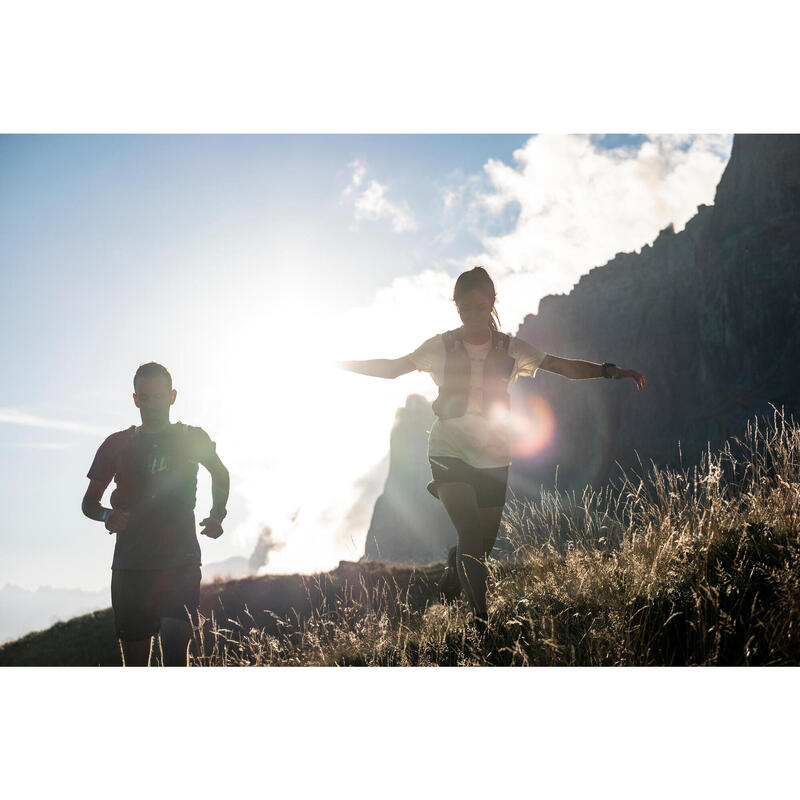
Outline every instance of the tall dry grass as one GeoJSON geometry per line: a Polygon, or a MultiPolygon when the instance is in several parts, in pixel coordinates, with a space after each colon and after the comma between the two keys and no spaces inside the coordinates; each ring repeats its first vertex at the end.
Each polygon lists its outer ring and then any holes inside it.
{"type": "Polygon", "coordinates": [[[275,619],[277,633],[267,633],[252,617],[233,621],[211,619],[195,632],[193,663],[205,665],[774,665],[800,663],[800,425],[774,407],[772,417],[751,420],[742,439],[731,439],[717,454],[708,450],[693,469],[671,470],[651,464],[596,491],[588,487],[582,494],[545,492],[536,501],[512,500],[507,504],[502,531],[510,558],[489,561],[489,634],[480,638],[464,603],[421,605],[387,583],[370,591],[345,591],[333,603],[323,602],[308,618],[275,619]]]}

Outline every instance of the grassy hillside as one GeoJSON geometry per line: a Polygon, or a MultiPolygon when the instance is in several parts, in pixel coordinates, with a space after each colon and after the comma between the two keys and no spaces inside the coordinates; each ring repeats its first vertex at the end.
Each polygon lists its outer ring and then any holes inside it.
{"type": "MultiPolygon", "coordinates": [[[[800,426],[777,411],[768,423],[753,420],[742,440],[731,440],[720,453],[707,453],[699,467],[681,472],[642,467],[640,476],[627,476],[601,491],[585,490],[582,495],[546,493],[536,502],[510,502],[500,550],[508,556],[491,562],[489,591],[490,635],[480,641],[463,602],[444,606],[433,600],[433,585],[443,567],[389,569],[379,564],[343,564],[334,572],[314,577],[276,576],[215,584],[203,590],[203,625],[194,638],[193,663],[200,665],[695,665],[800,664],[800,426]]],[[[0,648],[0,664],[120,663],[108,610],[63,623],[0,648]]]]}
{"type": "MultiPolygon", "coordinates": [[[[365,608],[378,609],[400,605],[405,608],[422,609],[432,596],[436,580],[441,576],[443,564],[424,567],[387,566],[376,563],[356,564],[343,561],[335,571],[312,576],[296,575],[252,577],[239,580],[217,581],[201,586],[201,614],[207,639],[219,640],[227,625],[236,627],[235,620],[244,620],[248,626],[256,626],[267,635],[275,635],[303,624],[321,609],[365,608]]],[[[113,614],[110,608],[56,624],[44,631],[34,632],[0,647],[0,666],[118,666],[121,662],[120,649],[114,634],[113,614]]],[[[161,656],[156,647],[156,661],[161,656]]],[[[204,644],[198,640],[200,652],[204,644]]]]}

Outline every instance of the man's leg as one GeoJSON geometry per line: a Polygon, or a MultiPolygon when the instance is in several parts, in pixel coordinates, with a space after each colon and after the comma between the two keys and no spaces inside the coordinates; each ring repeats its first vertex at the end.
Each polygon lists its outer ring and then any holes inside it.
{"type": "Polygon", "coordinates": [[[152,600],[152,572],[144,570],[112,569],[111,594],[117,636],[121,645],[123,666],[149,666],[152,652],[152,637],[158,630],[158,620],[152,600]]]}
{"type": "Polygon", "coordinates": [[[192,632],[192,627],[188,619],[179,619],[171,617],[161,617],[160,634],[164,666],[188,666],[188,650],[192,632]]]}
{"type": "Polygon", "coordinates": [[[160,606],[160,626],[163,660],[164,666],[188,666],[188,650],[192,635],[192,623],[189,616],[195,621],[199,604],[199,590],[201,578],[200,566],[187,566],[164,570],[165,589],[160,606]]]}
{"type": "Polygon", "coordinates": [[[123,666],[149,666],[152,649],[152,636],[145,640],[135,641],[128,641],[120,640],[123,653],[123,666]]]}

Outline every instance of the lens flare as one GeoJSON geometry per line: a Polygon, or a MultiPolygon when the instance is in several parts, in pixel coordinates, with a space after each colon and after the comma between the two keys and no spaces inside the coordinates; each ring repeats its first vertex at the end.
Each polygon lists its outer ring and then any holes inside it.
{"type": "Polygon", "coordinates": [[[512,410],[511,417],[511,442],[512,454],[513,458],[529,459],[544,451],[553,440],[556,428],[555,416],[548,403],[542,398],[534,394],[526,395],[512,410]]]}
{"type": "Polygon", "coordinates": [[[492,425],[504,425],[508,424],[510,418],[508,408],[501,402],[494,402],[489,408],[487,414],[487,418],[492,425]]]}

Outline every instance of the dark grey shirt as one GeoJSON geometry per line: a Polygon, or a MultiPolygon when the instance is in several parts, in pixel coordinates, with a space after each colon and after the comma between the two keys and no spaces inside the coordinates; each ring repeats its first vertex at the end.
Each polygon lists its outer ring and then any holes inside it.
{"type": "Polygon", "coordinates": [[[113,434],[106,439],[98,450],[88,474],[88,478],[117,482],[111,497],[111,507],[129,511],[131,515],[126,530],[117,534],[112,568],[135,569],[156,569],[179,566],[200,565],[201,559],[194,512],[198,463],[207,465],[216,458],[215,444],[202,428],[175,423],[157,435],[146,434],[133,427],[113,434]]]}

